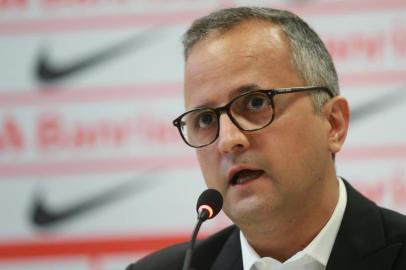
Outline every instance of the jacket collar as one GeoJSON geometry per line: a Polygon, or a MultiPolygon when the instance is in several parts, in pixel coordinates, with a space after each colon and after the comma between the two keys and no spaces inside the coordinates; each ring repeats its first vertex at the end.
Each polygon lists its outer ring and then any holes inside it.
{"type": "Polygon", "coordinates": [[[234,231],[232,233],[226,242],[223,248],[219,254],[217,258],[210,269],[213,270],[243,270],[242,255],[241,253],[239,229],[235,227],[234,231]]]}
{"type": "Polygon", "coordinates": [[[239,235],[239,229],[234,225],[232,225],[215,234],[204,240],[197,242],[193,255],[190,269],[195,270],[243,270],[242,265],[242,260],[239,235]]]}
{"type": "Polygon", "coordinates": [[[401,243],[396,243],[389,245],[386,243],[385,232],[383,222],[379,208],[371,201],[366,198],[356,191],[348,182],[344,181],[347,191],[347,205],[340,228],[327,265],[326,270],[359,269],[367,269],[371,270],[390,269],[402,245],[401,243]]]}

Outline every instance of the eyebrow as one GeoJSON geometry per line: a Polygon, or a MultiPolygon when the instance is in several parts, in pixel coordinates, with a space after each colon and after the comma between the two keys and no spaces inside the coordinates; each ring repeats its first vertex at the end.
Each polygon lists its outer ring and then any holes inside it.
{"type": "MultiPolygon", "coordinates": [[[[235,97],[248,92],[259,90],[263,89],[256,84],[252,83],[253,84],[249,84],[243,85],[231,91],[228,96],[229,100],[226,103],[228,102],[235,97]]],[[[213,102],[208,102],[190,109],[191,110],[195,109],[210,108],[214,108],[222,106],[220,105],[214,106],[213,102]]]]}
{"type": "Polygon", "coordinates": [[[243,85],[239,87],[231,92],[230,91],[229,98],[230,100],[235,97],[242,94],[253,91],[261,90],[264,89],[258,86],[259,85],[252,83],[254,84],[251,84],[243,85]]]}

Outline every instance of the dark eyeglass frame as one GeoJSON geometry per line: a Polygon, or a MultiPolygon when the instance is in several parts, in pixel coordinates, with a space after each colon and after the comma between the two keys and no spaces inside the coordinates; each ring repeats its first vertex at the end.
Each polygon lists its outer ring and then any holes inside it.
{"type": "Polygon", "coordinates": [[[207,109],[213,111],[217,118],[218,123],[220,122],[219,119],[222,113],[225,112],[233,123],[242,131],[256,131],[264,128],[268,126],[273,122],[275,114],[274,96],[281,94],[295,93],[299,92],[312,91],[317,90],[326,92],[332,99],[335,96],[331,90],[327,87],[323,86],[306,86],[304,87],[277,88],[262,90],[255,90],[244,93],[233,98],[228,103],[223,106],[215,108],[199,108],[188,111],[182,114],[173,121],[173,125],[177,128],[184,142],[191,147],[196,148],[200,148],[211,144],[218,138],[220,129],[219,123],[218,125],[217,132],[215,137],[208,143],[202,145],[196,146],[190,144],[186,139],[182,131],[182,124],[181,119],[186,115],[192,112],[198,111],[203,109],[207,109]],[[270,99],[273,112],[270,121],[262,127],[254,129],[246,129],[242,128],[234,118],[230,112],[230,108],[234,101],[244,96],[250,95],[256,93],[263,93],[267,95],[270,99]]]}

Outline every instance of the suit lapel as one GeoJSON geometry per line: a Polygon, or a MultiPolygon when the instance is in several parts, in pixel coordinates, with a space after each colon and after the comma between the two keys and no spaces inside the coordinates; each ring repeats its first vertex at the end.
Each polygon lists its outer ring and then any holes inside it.
{"type": "Polygon", "coordinates": [[[242,265],[241,252],[239,236],[239,229],[235,226],[230,226],[204,240],[198,241],[195,247],[194,253],[192,257],[191,268],[189,269],[200,270],[243,270],[242,265]]]}
{"type": "Polygon", "coordinates": [[[380,212],[378,207],[355,190],[345,181],[347,193],[347,205],[340,228],[327,265],[326,270],[358,269],[356,270],[364,269],[373,270],[390,269],[397,256],[402,244],[395,244],[387,246],[385,237],[384,228],[380,212]]]}
{"type": "Polygon", "coordinates": [[[223,247],[218,256],[214,262],[210,270],[243,270],[242,256],[241,251],[239,232],[240,231],[236,228],[230,236],[223,247]]]}

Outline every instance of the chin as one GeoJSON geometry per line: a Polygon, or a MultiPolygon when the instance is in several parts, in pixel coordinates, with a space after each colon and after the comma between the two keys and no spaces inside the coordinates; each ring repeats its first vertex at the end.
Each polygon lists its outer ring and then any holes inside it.
{"type": "Polygon", "coordinates": [[[256,224],[264,219],[268,219],[269,214],[271,209],[267,207],[265,203],[258,200],[244,200],[233,204],[231,207],[224,207],[224,211],[229,218],[237,225],[247,225],[256,224]]]}

